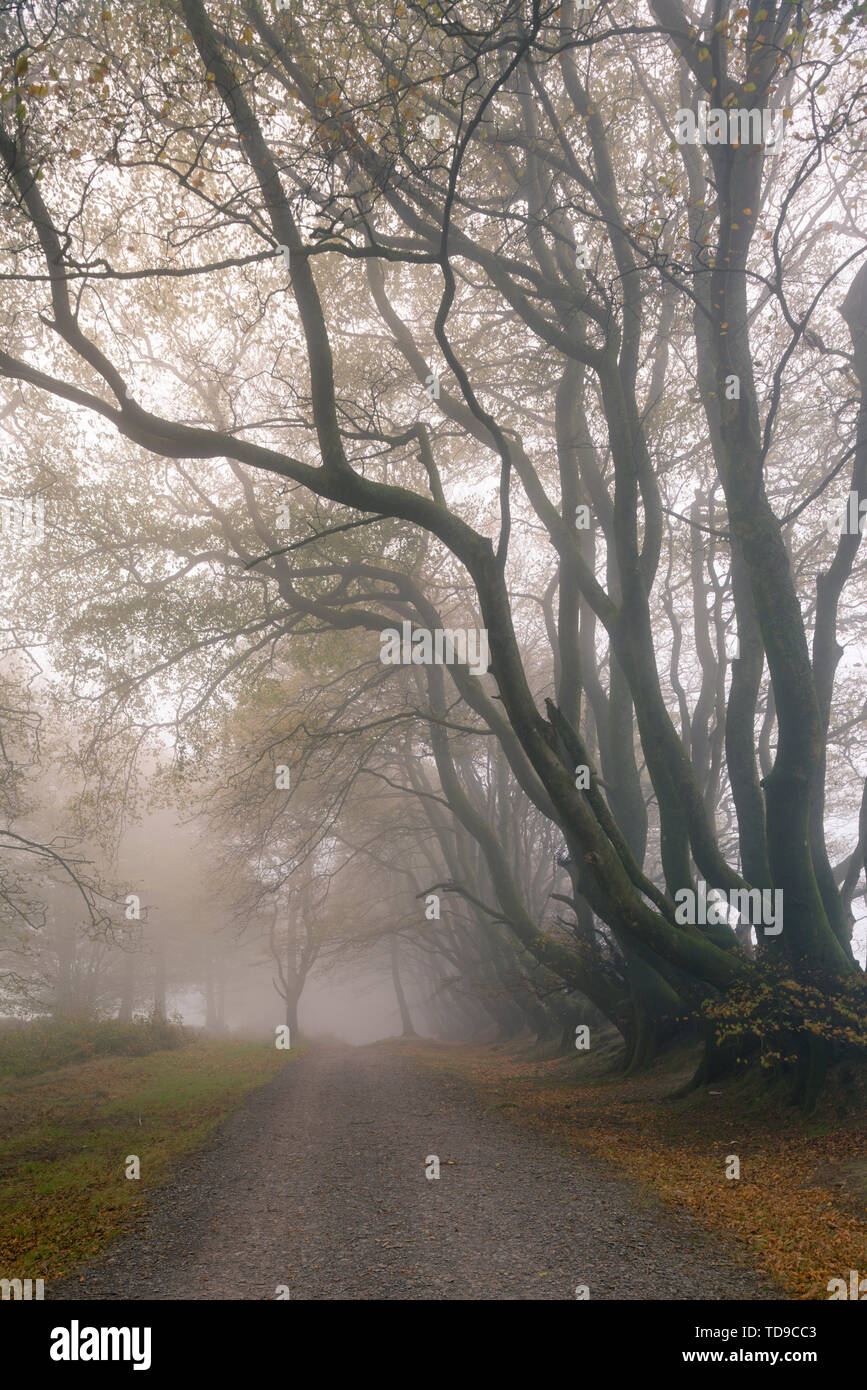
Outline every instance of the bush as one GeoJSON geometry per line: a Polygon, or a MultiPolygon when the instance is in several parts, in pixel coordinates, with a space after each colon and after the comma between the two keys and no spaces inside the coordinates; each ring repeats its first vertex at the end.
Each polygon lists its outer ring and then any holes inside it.
{"type": "Polygon", "coordinates": [[[758,962],[748,979],[720,998],[703,1003],[701,1013],[713,1023],[718,1046],[734,1045],[746,1053],[758,1047],[762,1066],[769,1069],[798,1061],[806,1040],[824,1043],[833,1059],[864,1058],[867,1053],[867,982],[860,972],[842,980],[801,964],[800,978],[793,978],[784,963],[766,960],[758,962]]]}
{"type": "Polygon", "coordinates": [[[33,1020],[0,1032],[0,1076],[23,1077],[108,1055],[140,1056],[157,1051],[179,1048],[194,1040],[196,1031],[159,1018],[128,1022],[65,1018],[33,1020]]]}

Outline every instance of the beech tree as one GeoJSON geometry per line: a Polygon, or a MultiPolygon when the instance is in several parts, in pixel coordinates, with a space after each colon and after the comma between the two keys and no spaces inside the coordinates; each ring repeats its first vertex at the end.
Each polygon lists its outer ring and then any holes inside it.
{"type": "MultiPolygon", "coordinates": [[[[382,632],[399,615],[440,627],[436,572],[444,571],[467,625],[487,632],[491,671],[425,669],[438,779],[452,812],[483,850],[504,918],[523,921],[497,833],[466,797],[442,723],[453,694],[499,747],[516,785],[560,835],[579,939],[615,942],[632,994],[675,1016],[695,991],[731,1032],[772,1039],[770,1057],[798,1057],[800,1090],[812,1096],[833,1050],[865,1046],[864,976],[852,953],[850,903],[865,857],[854,806],[842,875],[828,850],[827,745],[835,703],[841,597],[857,576],[860,530],[840,535],[831,558],[806,563],[804,538],[848,464],[850,492],[864,491],[867,276],[853,199],[863,177],[864,67],[854,12],[837,5],[753,4],[694,11],[674,0],[618,5],[355,4],[317,7],[154,0],[123,16],[87,1],[7,15],[0,152],[5,175],[7,331],[0,367],[24,415],[54,397],[91,440],[123,439],[142,473],[169,459],[241,562],[324,627],[382,632]],[[675,905],[699,880],[719,892],[782,891],[785,929],[775,936],[680,920],[675,905]],[[289,547],[264,519],[276,479],[316,502],[318,527],[289,547]],[[694,703],[679,678],[683,636],[670,581],[685,545],[696,595],[690,636],[700,677],[694,703]],[[322,544],[339,528],[358,528],[355,564],[297,570],[297,545],[322,544]],[[712,622],[697,596],[709,535],[725,558],[712,622]],[[244,493],[245,531],[219,515],[226,470],[244,493]],[[797,464],[819,444],[835,461],[806,489],[797,464]],[[753,138],[750,110],[771,115],[774,142],[753,138]],[[702,143],[679,143],[693,108],[702,143]],[[674,636],[666,683],[658,657],[674,636]]],[[[539,936],[530,914],[517,937],[544,949],[554,969],[587,973],[587,953],[539,936]]],[[[286,618],[266,600],[260,622],[273,633],[286,618]]]]}

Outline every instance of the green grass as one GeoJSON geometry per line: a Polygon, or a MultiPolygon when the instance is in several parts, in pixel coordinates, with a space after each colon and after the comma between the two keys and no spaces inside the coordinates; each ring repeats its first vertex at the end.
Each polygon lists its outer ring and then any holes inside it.
{"type": "Polygon", "coordinates": [[[146,1192],[169,1176],[172,1164],[183,1155],[201,1147],[221,1120],[252,1090],[266,1083],[296,1054],[276,1050],[271,1042],[201,1041],[137,1057],[114,1056],[64,1065],[61,1069],[28,1077],[0,1077],[0,1277],[57,1279],[122,1235],[142,1212],[146,1192]],[[141,1179],[128,1179],[124,1171],[128,1154],[140,1158],[141,1179]]]}
{"type": "Polygon", "coordinates": [[[197,1036],[193,1030],[159,1019],[124,1022],[109,1020],[98,1022],[88,1019],[46,1020],[6,1026],[0,1033],[0,1078],[32,1076],[54,1069],[109,1055],[143,1056],[155,1051],[183,1047],[197,1036]]]}

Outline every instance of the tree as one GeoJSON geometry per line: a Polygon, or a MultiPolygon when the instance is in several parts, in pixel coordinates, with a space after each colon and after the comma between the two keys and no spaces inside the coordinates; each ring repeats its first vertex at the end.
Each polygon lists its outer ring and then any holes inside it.
{"type": "MultiPolygon", "coordinates": [[[[790,523],[812,501],[780,464],[811,374],[822,373],[826,419],[845,412],[855,379],[828,296],[850,280],[862,248],[827,157],[833,149],[859,173],[864,158],[846,147],[864,93],[851,17],[785,4],[727,10],[711,24],[666,0],[612,24],[606,13],[513,5],[473,18],[377,5],[277,13],[185,0],[148,7],[155,62],[135,32],[126,48],[99,7],[84,2],[44,35],[26,18],[12,31],[1,140],[18,297],[42,285],[50,305],[51,347],[33,302],[10,307],[39,331],[43,358],[0,353],[3,376],[89,412],[132,444],[165,460],[228,460],[283,598],[299,575],[261,524],[256,474],[277,476],[348,512],[328,513],[324,531],[363,524],[367,544],[380,533],[387,563],[357,565],[348,591],[327,567],[306,574],[297,606],[333,629],[387,627],[396,609],[437,611],[411,584],[421,554],[425,579],[445,565],[473,624],[481,622],[490,645],[490,677],[449,667],[457,694],[500,745],[514,779],[562,836],[576,913],[590,913],[616,943],[637,998],[738,995],[769,970],[769,995],[784,1012],[783,976],[809,983],[836,1009],[835,1044],[851,1006],[864,1044],[863,976],[852,955],[847,914],[825,843],[824,758],[834,686],[834,619],[860,533],[817,592],[812,659],[791,552],[790,523]],[[711,496],[725,498],[712,526],[730,550],[730,603],[739,645],[726,698],[700,611],[695,615],[697,660],[708,676],[686,740],[658,675],[655,609],[662,548],[709,521],[664,503],[665,427],[673,422],[711,496]],[[175,284],[190,323],[199,305],[262,340],[212,368],[199,332],[177,346],[157,311],[158,344],[132,329],[126,278],[175,284]],[[786,930],[759,942],[755,961],[725,918],[708,928],[678,920],[674,904],[700,879],[721,892],[782,891],[786,930]],[[69,138],[89,106],[102,112],[77,192],[86,217],[71,200],[69,138]],[[678,144],[676,112],[705,99],[718,102],[714,141],[678,144]],[[737,833],[737,858],[724,850],[715,810],[723,704],[725,770],[737,833]],[[752,136],[751,107],[782,122],[808,112],[807,134],[769,146],[752,136]],[[270,382],[281,331],[305,357],[305,378],[293,362],[287,412],[270,382]],[[155,263],[121,242],[121,226],[145,206],[159,242],[155,263]],[[82,31],[91,47],[87,95],[40,71],[61,55],[81,73],[82,31]],[[550,651],[537,662],[520,593],[529,570],[550,651]],[[101,325],[134,342],[154,375],[145,392],[129,388],[132,363],[101,325]],[[778,738],[769,769],[760,777],[760,702],[766,665],[765,705],[778,738]],[[467,479],[487,480],[496,505],[467,501],[467,479]],[[702,421],[679,414],[680,397],[696,385],[702,421]],[[491,326],[506,327],[507,357],[491,342],[491,326]],[[751,346],[760,325],[768,361],[751,346]],[[262,304],[279,303],[279,330],[262,304]]],[[[436,765],[450,805],[487,842],[500,909],[513,921],[519,911],[495,841],[475,819],[441,745],[436,765]]],[[[822,1074],[829,1039],[812,1017],[794,1029],[794,1049],[811,1078],[822,1074]]],[[[212,519],[207,467],[178,469],[212,519]]],[[[432,741],[446,711],[440,672],[432,667],[432,741]]]]}

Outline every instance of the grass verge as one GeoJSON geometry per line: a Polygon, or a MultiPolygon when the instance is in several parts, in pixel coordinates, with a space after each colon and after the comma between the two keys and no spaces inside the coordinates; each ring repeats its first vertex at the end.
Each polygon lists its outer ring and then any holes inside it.
{"type": "Polygon", "coordinates": [[[147,1190],[167,1178],[172,1162],[201,1146],[219,1123],[248,1093],[273,1078],[294,1054],[275,1050],[273,1043],[221,1040],[205,1041],[141,1057],[113,1056],[72,1065],[34,1077],[0,1080],[0,1277],[58,1279],[83,1260],[92,1258],[128,1228],[142,1210],[147,1190]],[[131,1153],[140,1157],[140,1180],[126,1178],[126,1159],[131,1153]]]}

